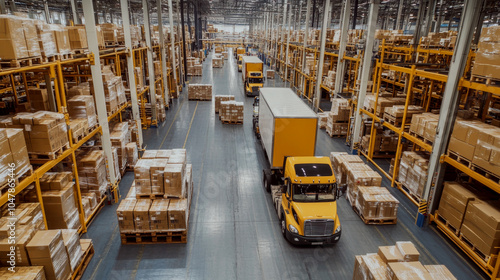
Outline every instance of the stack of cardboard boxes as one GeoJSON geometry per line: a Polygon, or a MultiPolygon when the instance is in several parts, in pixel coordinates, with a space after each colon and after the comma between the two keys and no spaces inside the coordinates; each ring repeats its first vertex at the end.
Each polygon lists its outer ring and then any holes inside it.
{"type": "Polygon", "coordinates": [[[51,25],[51,29],[53,30],[56,43],[57,51],[58,54],[63,55],[68,54],[71,52],[71,48],[68,30],[65,26],[57,25],[51,25]]]}
{"type": "Polygon", "coordinates": [[[68,28],[67,26],[69,36],[69,40],[70,44],[72,50],[83,49],[89,48],[88,47],[86,32],[85,27],[83,26],[69,26],[68,28]]]}
{"type": "MultiPolygon", "coordinates": [[[[329,72],[328,70],[328,74],[323,80],[323,84],[327,87],[331,89],[334,89],[335,85],[336,73],[336,71],[330,70],[329,72]]],[[[323,68],[327,70],[329,69],[327,68],[323,68]]]]}
{"type": "Polygon", "coordinates": [[[317,112],[319,127],[321,129],[326,129],[327,126],[328,116],[330,112],[328,111],[324,111],[326,112],[318,113],[317,112]]]}
{"type": "Polygon", "coordinates": [[[455,31],[446,31],[448,32],[443,32],[435,33],[431,32],[426,36],[422,37],[420,44],[425,47],[429,47],[430,48],[434,47],[445,48],[454,48],[456,41],[457,36],[457,32],[455,31]]]}
{"type": "Polygon", "coordinates": [[[188,96],[189,100],[197,100],[204,101],[211,100],[212,98],[212,85],[208,84],[189,84],[188,89],[188,96]]]}
{"type": "Polygon", "coordinates": [[[15,271],[9,270],[11,268],[5,267],[0,267],[0,278],[3,278],[13,280],[46,280],[45,272],[43,266],[20,266],[13,269],[15,271]]]}
{"type": "Polygon", "coordinates": [[[71,271],[75,271],[75,270],[82,259],[83,253],[82,248],[80,242],[80,237],[77,230],[71,229],[67,229],[65,230],[61,230],[63,241],[69,260],[71,271]]]}
{"type": "Polygon", "coordinates": [[[68,112],[70,116],[70,124],[74,124],[74,127],[72,127],[72,133],[76,136],[86,135],[85,134],[89,128],[94,128],[97,124],[97,118],[94,100],[94,97],[91,95],[76,95],[67,101],[68,112]]]}
{"type": "Polygon", "coordinates": [[[274,79],[275,77],[275,71],[270,69],[266,70],[266,75],[267,79],[274,79]]]}
{"type": "Polygon", "coordinates": [[[222,68],[223,66],[223,61],[222,57],[218,56],[214,56],[212,59],[212,64],[213,68],[222,68]]]}
{"type": "Polygon", "coordinates": [[[190,57],[188,57],[187,60],[187,68],[188,66],[187,74],[191,76],[202,76],[202,70],[203,68],[201,63],[200,62],[200,58],[190,57]]]}
{"type": "Polygon", "coordinates": [[[412,116],[410,128],[410,133],[417,135],[431,142],[434,142],[439,115],[430,113],[424,113],[420,114],[415,114],[412,116]]]}
{"type": "Polygon", "coordinates": [[[14,178],[17,178],[25,174],[32,169],[29,159],[28,152],[24,138],[22,129],[4,128],[0,128],[0,186],[4,186],[5,184],[9,183],[9,179],[12,179],[11,174],[14,174],[14,178]],[[14,164],[13,168],[10,167],[14,164]]]}
{"type": "Polygon", "coordinates": [[[126,199],[122,200],[117,210],[117,214],[119,226],[121,232],[142,232],[153,231],[186,230],[187,226],[192,187],[192,164],[186,164],[186,151],[182,149],[172,150],[147,150],[142,158],[137,162],[134,173],[136,179],[126,199]]]}
{"type": "MultiPolygon", "coordinates": [[[[405,106],[403,105],[393,105],[395,106],[385,108],[384,116],[384,120],[399,127],[402,125],[404,114],[405,106]]],[[[405,126],[409,126],[413,115],[422,113],[424,111],[422,107],[421,106],[409,105],[407,108],[405,123],[405,126]]]]}
{"type": "Polygon", "coordinates": [[[86,151],[82,151],[82,153],[78,155],[78,161],[77,165],[80,188],[83,193],[95,193],[95,194],[99,201],[106,191],[108,186],[108,185],[105,156],[103,150],[90,150],[86,151]]]}
{"type": "Polygon", "coordinates": [[[57,50],[57,46],[54,32],[52,30],[51,26],[43,21],[37,20],[35,23],[39,48],[43,57],[47,58],[52,57],[57,54],[58,54],[57,50]]]}
{"type": "Polygon", "coordinates": [[[127,165],[127,155],[126,146],[130,141],[130,134],[128,122],[122,122],[115,125],[110,133],[111,145],[117,149],[118,161],[118,165],[120,174],[123,173],[127,165]]]}
{"type": "MultiPolygon", "coordinates": [[[[373,149],[374,154],[383,153],[389,153],[396,152],[397,148],[398,140],[398,136],[388,130],[383,131],[379,131],[379,129],[376,129],[377,133],[375,137],[373,149]]],[[[361,138],[361,145],[362,149],[365,153],[368,152],[371,136],[372,135],[366,135],[361,138]]],[[[377,126],[377,122],[375,125],[377,126]]]]}
{"type": "Polygon", "coordinates": [[[47,230],[45,231],[38,231],[33,237],[26,247],[29,257],[31,265],[38,266],[43,266],[47,279],[52,280],[59,280],[68,279],[71,275],[71,271],[70,260],[65,247],[61,230],[47,230]]]}
{"type": "Polygon", "coordinates": [[[395,105],[405,105],[406,100],[404,99],[406,98],[398,97],[385,97],[379,96],[377,100],[377,105],[376,112],[374,112],[376,96],[372,95],[367,95],[365,98],[364,103],[363,105],[364,109],[376,114],[377,117],[383,118],[385,112],[385,108],[389,107],[393,107],[395,105]]]}
{"type": "Polygon", "coordinates": [[[243,114],[244,108],[244,103],[242,102],[230,101],[221,101],[220,104],[220,108],[219,112],[220,120],[224,123],[233,123],[242,124],[244,118],[243,114]]]}
{"type": "Polygon", "coordinates": [[[134,168],[136,163],[138,159],[138,154],[137,143],[135,142],[128,142],[125,147],[127,158],[127,167],[132,168],[134,168]]]}
{"type": "Polygon", "coordinates": [[[235,96],[233,95],[216,95],[215,98],[215,113],[218,114],[220,113],[220,103],[223,101],[233,101],[235,100],[235,96]]]}
{"type": "Polygon", "coordinates": [[[0,40],[2,47],[0,50],[0,59],[5,60],[13,60],[31,57],[39,56],[42,54],[37,40],[33,39],[37,37],[36,29],[33,23],[34,21],[26,18],[22,18],[8,15],[1,15],[0,20],[0,26],[4,27],[0,33],[0,40]]]}
{"type": "Polygon", "coordinates": [[[414,195],[418,198],[421,198],[424,189],[426,184],[428,172],[429,158],[429,154],[424,152],[405,151],[402,155],[399,170],[398,181],[404,185],[410,192],[410,194],[414,195]]]}
{"type": "Polygon", "coordinates": [[[478,50],[476,54],[475,61],[472,70],[472,75],[483,77],[487,77],[496,79],[500,79],[500,26],[493,26],[491,27],[486,27],[482,29],[481,34],[478,45],[478,50]]]}
{"type": "Polygon", "coordinates": [[[433,279],[448,280],[457,280],[444,265],[423,265],[419,260],[420,255],[413,243],[406,241],[398,241],[395,246],[380,246],[378,252],[364,255],[359,255],[355,257],[355,262],[353,280],[363,280],[367,279],[386,280],[426,279],[429,280],[433,279]]]}
{"type": "MultiPolygon", "coordinates": [[[[115,76],[111,68],[112,67],[108,65],[103,67],[102,71],[102,75],[105,94],[106,107],[108,115],[110,115],[115,112],[121,106],[127,102],[125,91],[121,76],[115,76]]],[[[91,90],[93,90],[93,86],[91,86],[91,90]]]]}
{"type": "Polygon", "coordinates": [[[50,110],[50,107],[48,99],[47,90],[45,89],[33,88],[29,88],[27,92],[27,93],[32,110],[39,111],[45,111],[50,110]]]}
{"type": "Polygon", "coordinates": [[[101,29],[105,45],[115,45],[118,43],[117,38],[117,28],[115,24],[109,23],[105,23],[99,25],[101,29]]]}
{"type": "Polygon", "coordinates": [[[474,165],[484,170],[497,176],[500,175],[500,128],[477,121],[467,121],[459,119],[455,121],[455,123],[448,147],[448,151],[469,161],[474,165]]]}
{"type": "Polygon", "coordinates": [[[386,220],[395,221],[397,218],[397,212],[399,204],[399,201],[393,196],[390,193],[386,188],[382,187],[374,187],[371,186],[367,187],[358,187],[358,192],[357,197],[355,202],[355,206],[358,210],[363,218],[367,220],[386,220]]]}
{"type": "Polygon", "coordinates": [[[326,127],[326,131],[331,137],[338,136],[347,135],[349,116],[350,118],[350,110],[347,99],[340,99],[332,99],[332,105],[331,110],[328,115],[326,127]]]}

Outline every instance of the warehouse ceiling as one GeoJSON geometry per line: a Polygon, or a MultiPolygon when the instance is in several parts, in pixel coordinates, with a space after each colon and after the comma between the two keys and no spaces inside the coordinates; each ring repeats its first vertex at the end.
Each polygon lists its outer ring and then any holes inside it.
{"type": "MultiPolygon", "coordinates": [[[[266,12],[274,13],[278,21],[282,23],[283,5],[287,1],[293,12],[294,22],[299,19],[302,27],[305,21],[306,0],[184,0],[185,13],[190,15],[190,19],[193,20],[193,11],[195,6],[200,12],[203,19],[207,19],[210,24],[246,25],[251,24],[253,20],[262,20],[266,12]]],[[[422,2],[425,7],[428,2],[436,2],[435,9],[436,17],[441,14],[443,22],[450,20],[458,23],[462,11],[464,0],[381,0],[379,15],[379,20],[384,19],[388,28],[392,28],[396,19],[400,3],[403,2],[403,8],[402,20],[411,23],[416,22],[418,10],[422,2]]],[[[120,0],[94,0],[95,10],[99,12],[100,20],[109,22],[112,17],[121,19],[121,13],[119,7],[120,0]]],[[[9,8],[10,3],[14,1],[18,12],[35,13],[43,13],[45,0],[4,0],[9,8]]],[[[366,23],[370,0],[351,0],[351,20],[356,12],[356,22],[359,26],[366,23]]],[[[486,24],[500,24],[500,7],[497,0],[485,0],[484,19],[486,24]]],[[[69,0],[47,0],[49,10],[65,14],[71,19],[71,6],[69,0]]],[[[311,12],[311,25],[319,26],[325,0],[311,0],[312,5],[311,12]]],[[[138,22],[142,22],[142,0],[128,0],[132,17],[136,18],[138,22]]],[[[331,22],[333,26],[338,26],[343,0],[332,0],[332,9],[331,22]]],[[[156,23],[156,14],[157,0],[147,0],[150,6],[149,10],[152,21],[156,23]]],[[[162,7],[164,20],[168,20],[168,0],[162,0],[162,7]]],[[[179,7],[179,0],[172,0],[175,13],[179,7]]],[[[77,0],[77,8],[82,15],[81,0],[77,0]]]]}

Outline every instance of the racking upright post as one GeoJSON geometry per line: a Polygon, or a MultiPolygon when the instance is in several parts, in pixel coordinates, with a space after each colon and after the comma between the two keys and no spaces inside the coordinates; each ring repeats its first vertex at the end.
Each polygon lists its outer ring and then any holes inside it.
{"type": "Polygon", "coordinates": [[[85,27],[87,35],[88,46],[89,50],[93,56],[90,67],[92,76],[97,114],[99,123],[102,129],[101,141],[103,150],[106,156],[111,187],[115,195],[115,203],[118,199],[118,188],[117,179],[115,176],[113,157],[111,147],[110,134],[108,118],[101,69],[100,57],[97,37],[96,26],[94,19],[94,9],[92,1],[82,1],[85,21],[85,27]]]}
{"type": "Polygon", "coordinates": [[[355,120],[353,133],[351,146],[351,150],[354,150],[359,142],[360,135],[359,133],[361,126],[361,114],[360,110],[363,105],[364,101],[367,91],[368,79],[369,79],[372,61],[375,30],[378,17],[379,6],[380,4],[380,0],[371,0],[370,5],[367,34],[366,38],[367,38],[365,46],[360,82],[360,86],[358,94],[356,110],[354,117],[355,120]]]}
{"type": "Polygon", "coordinates": [[[144,21],[144,27],[146,40],[147,54],[148,71],[149,81],[149,87],[150,99],[152,115],[152,119],[151,121],[152,125],[157,125],[156,99],[156,88],[154,68],[153,61],[153,52],[151,40],[150,22],[149,13],[149,6],[147,0],[142,0],[143,15],[144,21]]]}
{"type": "Polygon", "coordinates": [[[138,104],[137,88],[135,79],[134,68],[134,64],[133,49],[131,40],[130,27],[130,23],[128,1],[126,0],[120,0],[121,9],[124,35],[125,42],[125,46],[129,53],[126,56],[128,80],[129,90],[130,88],[131,99],[132,115],[137,127],[139,136],[138,143],[139,147],[143,148],[143,139],[140,112],[138,104]]]}
{"type": "Polygon", "coordinates": [[[157,0],[157,12],[158,24],[160,32],[159,33],[160,46],[161,60],[162,73],[164,96],[164,101],[166,106],[168,106],[170,98],[169,95],[169,90],[167,80],[166,54],[166,49],[165,51],[166,46],[165,41],[163,29],[162,12],[162,0],[157,0]]]}
{"type": "Polygon", "coordinates": [[[322,76],[324,65],[324,58],[326,41],[326,37],[327,29],[329,25],[331,0],[325,0],[323,12],[323,19],[321,31],[320,45],[320,49],[319,62],[316,75],[316,81],[315,94],[313,100],[314,108],[317,113],[319,111],[321,96],[321,88],[322,76]]]}
{"type": "Polygon", "coordinates": [[[0,0],[0,14],[6,14],[7,12],[6,6],[5,4],[5,0],[0,0]]]}
{"type": "Polygon", "coordinates": [[[77,0],[70,0],[71,5],[72,17],[73,22],[75,25],[80,24],[80,19],[79,19],[76,7],[76,3],[74,2],[77,0]]]}
{"type": "Polygon", "coordinates": [[[175,50],[175,38],[174,34],[173,13],[173,9],[172,0],[168,0],[169,16],[170,31],[171,41],[171,51],[172,61],[171,63],[172,71],[174,79],[173,83],[176,90],[176,96],[179,96],[179,92],[177,84],[177,73],[176,69],[175,50]]]}
{"type": "Polygon", "coordinates": [[[344,74],[345,62],[344,55],[346,50],[348,30],[350,18],[351,0],[345,0],[344,3],[344,8],[342,14],[342,21],[340,41],[336,73],[336,77],[334,91],[334,97],[337,98],[339,93],[343,91],[344,74]]]}
{"type": "Polygon", "coordinates": [[[435,187],[434,194],[440,194],[442,189],[442,184],[446,166],[439,163],[441,156],[446,150],[453,127],[459,105],[460,97],[458,93],[458,87],[466,66],[472,38],[476,28],[481,11],[481,8],[484,0],[465,0],[463,9],[462,17],[454,51],[449,70],[448,79],[444,90],[436,133],[428,169],[428,176],[423,195],[423,200],[428,201],[428,212],[431,213],[436,209],[441,198],[434,195],[430,199],[431,191],[435,187]]]}
{"type": "Polygon", "coordinates": [[[287,34],[286,51],[284,59],[283,58],[285,65],[285,77],[284,81],[285,83],[285,87],[286,87],[288,79],[288,72],[289,50],[289,46],[291,30],[291,20],[293,12],[292,11],[292,5],[290,2],[290,9],[288,19],[288,24],[287,28],[288,30],[287,34]]]}
{"type": "Polygon", "coordinates": [[[397,30],[398,30],[402,29],[403,23],[402,25],[401,18],[404,4],[404,0],[400,0],[398,8],[397,18],[396,20],[394,29],[397,30]]]}
{"type": "Polygon", "coordinates": [[[306,64],[305,66],[306,58],[306,50],[309,31],[310,14],[311,6],[311,0],[307,0],[306,16],[305,23],[305,31],[303,40],[304,40],[303,44],[302,61],[302,88],[301,95],[305,95],[306,87],[306,81],[305,72],[306,64]]]}
{"type": "MultiPolygon", "coordinates": [[[[281,61],[281,57],[283,56],[284,46],[284,35],[286,23],[286,16],[288,1],[286,0],[284,0],[283,9],[283,23],[281,29],[281,36],[280,41],[281,39],[281,44],[280,51],[278,59],[281,61]]],[[[281,74],[282,72],[283,66],[281,62],[280,61],[280,66],[279,68],[281,74]]],[[[284,61],[284,56],[283,59],[284,61]]]]}

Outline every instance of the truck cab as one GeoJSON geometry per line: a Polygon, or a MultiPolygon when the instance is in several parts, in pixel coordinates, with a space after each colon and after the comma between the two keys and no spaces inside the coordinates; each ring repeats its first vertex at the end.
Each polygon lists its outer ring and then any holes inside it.
{"type": "Polygon", "coordinates": [[[247,95],[252,96],[258,96],[259,94],[259,89],[263,87],[263,73],[260,71],[249,71],[247,80],[245,82],[245,88],[247,95]]]}
{"type": "Polygon", "coordinates": [[[263,62],[256,56],[242,56],[242,73],[243,87],[244,91],[247,96],[259,96],[259,89],[263,87],[264,83],[263,68],[263,62]]]}
{"type": "Polygon", "coordinates": [[[341,196],[342,192],[337,186],[329,158],[327,157],[286,157],[283,172],[283,179],[281,203],[280,227],[283,235],[290,243],[298,245],[318,245],[335,244],[340,239],[341,233],[341,225],[338,216],[336,199],[341,196]]]}
{"type": "Polygon", "coordinates": [[[237,64],[238,66],[238,71],[241,72],[242,70],[242,54],[238,54],[237,64]]]}

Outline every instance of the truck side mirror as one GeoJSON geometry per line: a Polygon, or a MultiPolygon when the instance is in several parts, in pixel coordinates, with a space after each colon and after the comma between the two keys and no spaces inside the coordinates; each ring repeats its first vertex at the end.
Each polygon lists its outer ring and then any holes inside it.
{"type": "Polygon", "coordinates": [[[285,184],[281,186],[281,192],[284,194],[286,194],[287,190],[287,188],[286,184],[285,184]]]}
{"type": "Polygon", "coordinates": [[[342,184],[337,187],[337,198],[343,197],[346,192],[347,188],[347,184],[342,184]]]}

